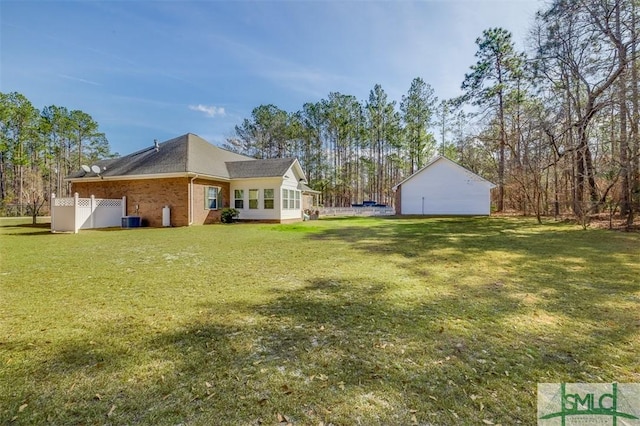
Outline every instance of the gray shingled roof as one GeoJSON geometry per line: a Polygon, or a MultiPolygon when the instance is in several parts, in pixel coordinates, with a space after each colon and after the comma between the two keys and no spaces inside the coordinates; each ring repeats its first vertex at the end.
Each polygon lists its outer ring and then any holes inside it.
{"type": "Polygon", "coordinates": [[[288,158],[284,158],[280,159],[266,159],[247,161],[239,161],[227,162],[226,164],[230,178],[249,178],[272,177],[280,177],[284,175],[294,163],[296,159],[288,158]]]}
{"type": "MultiPolygon", "coordinates": [[[[255,164],[266,160],[254,160],[249,157],[228,151],[215,146],[196,135],[190,133],[185,135],[160,143],[157,150],[153,146],[119,158],[105,160],[95,163],[104,170],[99,174],[104,177],[129,176],[135,176],[153,174],[195,173],[223,178],[231,178],[227,163],[236,162],[255,164]]],[[[93,178],[97,176],[94,172],[85,173],[82,169],[66,177],[70,179],[93,178]]],[[[251,169],[247,164],[244,169],[251,169]]],[[[295,160],[287,159],[289,163],[295,160]]]]}
{"type": "Polygon", "coordinates": [[[309,187],[309,186],[302,182],[299,182],[298,187],[298,189],[302,191],[303,192],[310,193],[314,193],[319,194],[322,192],[318,191],[317,191],[309,187]]]}

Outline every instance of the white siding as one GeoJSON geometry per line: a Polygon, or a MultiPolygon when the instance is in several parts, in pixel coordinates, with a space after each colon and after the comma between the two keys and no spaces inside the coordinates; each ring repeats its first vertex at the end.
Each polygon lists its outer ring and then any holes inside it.
{"type": "MultiPolygon", "coordinates": [[[[291,208],[282,210],[282,220],[301,219],[302,217],[302,196],[298,188],[298,180],[296,175],[291,170],[285,175],[280,192],[280,196],[282,196],[282,189],[286,189],[296,191],[299,197],[299,208],[291,208]]],[[[282,209],[282,200],[280,206],[282,209]]]]}
{"type": "Polygon", "coordinates": [[[448,215],[490,215],[490,194],[491,184],[459,166],[445,159],[439,159],[401,184],[401,214],[448,215]]]}
{"type": "MultiPolygon", "coordinates": [[[[230,186],[230,196],[229,205],[234,208],[234,194],[236,189],[240,189],[244,191],[244,208],[239,210],[239,219],[244,220],[275,220],[279,221],[295,219],[302,220],[302,205],[298,208],[288,209],[283,209],[282,196],[282,189],[298,191],[298,179],[300,178],[291,168],[284,176],[276,178],[235,179],[230,186]],[[274,189],[274,209],[264,209],[264,189],[274,189]],[[249,209],[249,189],[258,189],[258,209],[249,209]]],[[[302,204],[302,196],[300,195],[300,204],[302,204]]]]}
{"type": "Polygon", "coordinates": [[[234,207],[234,193],[236,189],[240,189],[244,191],[244,208],[239,210],[239,219],[244,220],[280,220],[280,213],[281,209],[280,198],[280,191],[282,180],[281,178],[256,178],[254,179],[239,179],[232,182],[230,186],[230,206],[234,207]],[[274,209],[264,209],[264,189],[274,189],[274,209]],[[249,209],[249,191],[253,189],[258,189],[258,209],[249,209]]]}

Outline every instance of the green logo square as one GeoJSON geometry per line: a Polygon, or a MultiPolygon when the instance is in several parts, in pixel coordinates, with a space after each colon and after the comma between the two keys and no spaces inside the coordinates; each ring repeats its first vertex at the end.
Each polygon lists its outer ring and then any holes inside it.
{"type": "Polygon", "coordinates": [[[640,426],[640,383],[538,383],[538,426],[589,426],[593,425],[604,426],[640,426]]]}

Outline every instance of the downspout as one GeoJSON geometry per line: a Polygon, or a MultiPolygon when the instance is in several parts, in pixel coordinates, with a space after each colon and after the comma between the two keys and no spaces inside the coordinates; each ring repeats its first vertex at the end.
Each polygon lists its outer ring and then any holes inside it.
{"type": "Polygon", "coordinates": [[[198,177],[198,174],[195,174],[191,179],[189,185],[189,226],[191,226],[193,222],[193,184],[194,180],[198,177]]]}

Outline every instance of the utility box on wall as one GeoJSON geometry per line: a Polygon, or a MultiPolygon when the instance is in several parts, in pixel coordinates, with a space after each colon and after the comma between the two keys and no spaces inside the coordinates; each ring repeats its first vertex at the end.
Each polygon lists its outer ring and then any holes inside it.
{"type": "Polygon", "coordinates": [[[162,210],[162,226],[165,227],[169,227],[171,226],[170,215],[170,208],[167,204],[162,210]]]}

